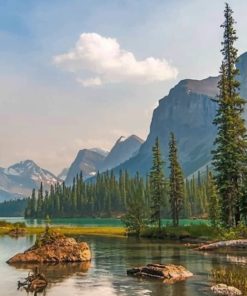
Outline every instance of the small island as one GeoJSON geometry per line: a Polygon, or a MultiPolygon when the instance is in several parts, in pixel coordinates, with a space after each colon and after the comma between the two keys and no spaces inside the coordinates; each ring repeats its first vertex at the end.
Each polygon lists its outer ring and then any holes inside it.
{"type": "Polygon", "coordinates": [[[70,238],[58,233],[47,230],[36,240],[34,245],[23,253],[19,253],[14,256],[7,261],[8,264],[27,263],[35,263],[33,264],[42,263],[58,263],[81,262],[91,261],[91,252],[89,247],[86,242],[77,242],[74,238],[70,238]]]}

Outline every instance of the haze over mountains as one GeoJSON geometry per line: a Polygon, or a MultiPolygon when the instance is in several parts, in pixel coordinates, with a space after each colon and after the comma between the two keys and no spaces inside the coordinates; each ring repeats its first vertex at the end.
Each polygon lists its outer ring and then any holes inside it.
{"type": "Polygon", "coordinates": [[[75,160],[72,164],[68,172],[65,182],[67,184],[72,184],[74,177],[82,171],[83,177],[86,179],[95,175],[98,171],[101,172],[111,169],[117,166],[126,161],[138,153],[140,147],[144,141],[135,135],[131,135],[130,137],[126,138],[122,136],[118,139],[113,147],[109,153],[102,153],[102,151],[98,149],[84,149],[78,152],[77,156],[75,160]]]}
{"type": "MultiPolygon", "coordinates": [[[[44,187],[47,188],[52,184],[65,180],[66,184],[72,184],[74,177],[82,171],[84,178],[88,178],[95,175],[98,171],[102,172],[112,168],[117,175],[120,169],[129,171],[132,175],[139,171],[141,175],[145,176],[149,171],[152,163],[152,147],[157,136],[160,140],[162,153],[167,165],[168,153],[169,132],[174,132],[177,139],[179,151],[179,155],[184,173],[187,176],[200,169],[210,162],[211,158],[211,152],[216,134],[216,128],[212,123],[216,113],[217,107],[216,97],[218,92],[217,84],[219,79],[218,77],[210,77],[202,80],[198,80],[186,79],[179,82],[175,87],[170,90],[169,94],[160,100],[158,107],[154,110],[149,134],[145,142],[134,135],[127,138],[120,137],[115,144],[109,153],[99,148],[87,149],[83,149],[79,151],[75,159],[69,168],[64,170],[58,177],[48,171],[37,166],[34,162],[29,160],[21,162],[6,169],[0,167],[0,200],[14,198],[29,195],[33,187],[38,188],[41,181],[44,183],[44,187]]],[[[240,93],[242,97],[247,98],[247,53],[244,53],[240,58],[237,66],[240,70],[239,80],[241,83],[240,93]]],[[[244,112],[245,119],[247,119],[247,111],[244,112]]]]}
{"type": "Polygon", "coordinates": [[[134,135],[127,138],[120,137],[112,148],[110,152],[108,152],[100,148],[84,149],[79,151],[75,159],[69,168],[64,169],[58,176],[56,176],[47,170],[43,169],[31,160],[22,161],[7,168],[0,168],[0,201],[26,196],[30,195],[33,188],[39,188],[42,181],[45,190],[49,190],[51,184],[59,183],[65,180],[65,183],[69,185],[73,183],[73,178],[82,171],[84,179],[94,176],[99,171],[106,170],[118,165],[132,157],[136,153],[137,153],[143,141],[138,137],[134,135]]]}

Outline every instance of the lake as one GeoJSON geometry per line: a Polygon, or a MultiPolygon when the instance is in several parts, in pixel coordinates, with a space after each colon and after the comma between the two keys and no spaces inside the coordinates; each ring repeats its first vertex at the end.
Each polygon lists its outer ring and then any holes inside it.
{"type": "MultiPolygon", "coordinates": [[[[160,241],[138,240],[134,238],[129,238],[93,236],[79,236],[78,239],[82,241],[86,241],[91,247],[93,258],[91,264],[69,264],[45,265],[40,269],[47,277],[49,284],[44,292],[36,295],[57,296],[83,295],[96,296],[113,296],[117,295],[124,296],[128,295],[133,296],[151,295],[156,296],[164,295],[169,296],[193,296],[212,295],[209,289],[210,285],[210,280],[209,275],[212,268],[221,265],[241,264],[241,262],[246,260],[247,253],[245,250],[237,253],[241,256],[209,253],[205,254],[188,249],[179,244],[160,241]],[[126,276],[126,270],[131,267],[145,264],[150,262],[157,263],[168,263],[181,264],[194,273],[194,277],[182,282],[176,283],[173,285],[165,285],[159,280],[143,280],[126,276]]],[[[23,265],[15,267],[5,263],[5,261],[18,252],[23,251],[32,245],[35,240],[35,236],[29,236],[16,239],[8,236],[0,236],[0,295],[5,296],[32,295],[32,293],[27,294],[24,290],[17,290],[17,281],[25,278],[34,266],[23,265]]]]}
{"type": "MultiPolygon", "coordinates": [[[[52,225],[63,226],[86,226],[84,227],[93,226],[105,226],[118,227],[123,226],[121,219],[111,218],[56,218],[51,220],[52,225]]],[[[22,217],[0,217],[0,220],[5,220],[5,221],[13,223],[18,222],[24,222],[28,225],[32,226],[45,225],[45,221],[41,219],[26,219],[22,217]]],[[[204,224],[209,222],[207,220],[197,219],[181,219],[180,221],[180,225],[200,224],[204,224]]],[[[172,220],[168,219],[162,219],[162,225],[172,224],[172,220]]]]}

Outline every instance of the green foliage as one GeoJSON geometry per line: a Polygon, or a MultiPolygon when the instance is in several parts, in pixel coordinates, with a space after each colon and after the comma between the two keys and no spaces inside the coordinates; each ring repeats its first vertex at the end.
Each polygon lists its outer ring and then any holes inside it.
{"type": "Polygon", "coordinates": [[[164,204],[165,197],[166,191],[166,183],[164,173],[164,162],[161,155],[159,140],[157,137],[156,140],[152,150],[153,154],[153,162],[152,167],[150,173],[150,189],[151,211],[151,223],[157,223],[159,231],[161,228],[161,215],[162,207],[164,204]]]}
{"type": "MultiPolygon", "coordinates": [[[[41,218],[45,219],[47,215],[51,218],[80,217],[111,217],[121,216],[126,213],[131,202],[137,193],[143,198],[143,211],[148,212],[150,217],[151,205],[150,178],[141,178],[138,174],[134,177],[130,177],[127,172],[120,172],[119,177],[115,177],[109,171],[104,174],[99,174],[96,178],[95,182],[86,182],[79,176],[75,180],[75,188],[73,194],[71,187],[64,184],[51,185],[50,191],[46,193],[42,201],[42,212],[37,213],[37,197],[34,189],[31,197],[26,200],[27,206],[25,212],[25,218],[41,218]],[[77,200],[76,208],[74,208],[74,201],[75,196],[77,200]]],[[[207,218],[208,214],[208,178],[202,175],[200,177],[200,186],[198,183],[198,178],[193,177],[185,182],[185,193],[181,218],[207,218]]],[[[171,219],[171,212],[169,207],[164,207],[164,201],[162,207],[162,218],[171,219]]]]}
{"type": "Polygon", "coordinates": [[[137,236],[139,237],[141,232],[147,225],[148,221],[148,217],[147,208],[145,202],[145,197],[143,193],[141,186],[140,188],[133,192],[132,198],[128,200],[127,205],[127,211],[125,215],[122,218],[123,224],[124,222],[126,229],[127,227],[128,234],[132,234],[133,233],[137,236]]]}
{"type": "MultiPolygon", "coordinates": [[[[173,226],[178,226],[179,224],[179,219],[180,213],[183,207],[185,193],[184,192],[184,180],[182,170],[178,160],[177,151],[176,141],[175,137],[173,133],[172,132],[170,136],[169,151],[170,170],[169,187],[169,193],[170,199],[169,199],[171,207],[171,214],[173,221],[173,226]]],[[[200,179],[198,179],[198,183],[200,184],[200,179]]]]}
{"type": "Polygon", "coordinates": [[[32,197],[28,199],[28,203],[25,213],[26,218],[45,218],[47,215],[52,218],[65,217],[104,217],[119,216],[126,212],[127,206],[137,191],[143,198],[146,209],[149,204],[149,182],[147,177],[146,181],[137,174],[135,177],[130,177],[127,172],[120,172],[118,179],[112,172],[107,172],[103,174],[98,174],[94,182],[85,182],[83,179],[81,174],[75,178],[72,186],[65,186],[65,184],[56,184],[55,186],[51,186],[49,193],[47,192],[42,199],[40,193],[38,197],[33,189],[32,197]]]}
{"type": "Polygon", "coordinates": [[[212,175],[210,171],[208,174],[208,185],[207,191],[208,189],[209,213],[209,218],[211,222],[212,225],[215,226],[219,225],[220,221],[220,208],[218,194],[216,186],[212,175]]]}
{"type": "Polygon", "coordinates": [[[213,164],[215,169],[217,185],[219,192],[221,211],[221,219],[225,226],[230,227],[235,226],[241,221],[241,214],[246,215],[241,209],[243,194],[243,180],[246,179],[246,157],[247,153],[246,130],[243,116],[245,100],[239,96],[239,83],[237,79],[239,72],[235,65],[237,61],[237,49],[233,46],[237,38],[234,26],[233,12],[227,3],[226,5],[225,12],[225,21],[222,26],[224,30],[224,39],[222,43],[223,47],[221,51],[223,55],[223,59],[220,73],[221,77],[218,85],[219,89],[218,104],[218,111],[214,123],[217,127],[218,131],[215,143],[215,149],[213,152],[213,164]]]}
{"type": "Polygon", "coordinates": [[[168,226],[162,227],[160,231],[158,228],[150,227],[144,229],[141,234],[142,237],[155,238],[159,238],[166,239],[164,238],[173,239],[182,239],[187,237],[191,238],[212,239],[217,237],[218,233],[218,231],[213,227],[206,224],[197,224],[199,225],[179,226],[175,226],[177,227],[166,225],[168,226]]]}
{"type": "Polygon", "coordinates": [[[218,237],[221,239],[225,240],[242,239],[246,239],[247,237],[247,228],[245,224],[241,223],[239,223],[236,227],[226,228],[222,227],[218,227],[218,237]]]}
{"type": "Polygon", "coordinates": [[[28,199],[17,199],[13,200],[0,202],[0,216],[3,217],[20,217],[24,216],[25,209],[27,205],[28,201],[28,199]]]}

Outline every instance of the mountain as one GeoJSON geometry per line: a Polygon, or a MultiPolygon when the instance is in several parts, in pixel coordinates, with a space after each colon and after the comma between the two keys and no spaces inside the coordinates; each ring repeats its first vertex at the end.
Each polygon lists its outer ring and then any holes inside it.
{"type": "Polygon", "coordinates": [[[102,164],[105,157],[101,154],[96,152],[89,149],[84,149],[79,151],[74,161],[71,165],[67,174],[65,181],[66,184],[72,184],[73,182],[73,178],[82,171],[83,176],[85,179],[96,174],[102,164]]]}
{"type": "MultiPolygon", "coordinates": [[[[174,132],[177,139],[179,151],[179,155],[184,172],[186,177],[204,166],[211,160],[211,152],[216,134],[216,128],[212,123],[215,117],[217,108],[217,101],[216,97],[218,92],[217,84],[220,77],[210,77],[202,80],[196,80],[188,79],[180,81],[174,88],[170,90],[169,94],[160,100],[158,107],[154,110],[149,134],[146,140],[141,147],[138,154],[121,165],[115,168],[116,175],[120,169],[125,169],[134,175],[138,170],[142,175],[146,175],[149,171],[152,163],[152,147],[156,137],[160,138],[161,150],[166,162],[168,159],[168,145],[170,132],[174,132]]],[[[240,71],[239,81],[241,82],[241,87],[240,92],[243,97],[247,98],[247,53],[240,56],[237,66],[240,71]]],[[[247,120],[247,111],[244,116],[247,120]]]]}
{"type": "Polygon", "coordinates": [[[143,141],[142,139],[135,135],[132,135],[126,138],[122,136],[118,139],[113,147],[110,152],[108,152],[99,148],[87,149],[80,150],[77,155],[74,161],[70,167],[65,180],[65,184],[71,185],[74,177],[82,171],[84,179],[86,179],[94,176],[98,171],[101,172],[105,171],[119,165],[123,162],[129,159],[137,153],[143,141]]]}
{"type": "Polygon", "coordinates": [[[39,188],[41,181],[43,184],[45,189],[49,189],[50,185],[62,181],[47,170],[40,168],[36,163],[31,160],[25,160],[27,161],[22,161],[11,166],[7,168],[0,168],[0,200],[15,198],[23,196],[29,196],[33,188],[39,188]]]}
{"type": "Polygon", "coordinates": [[[89,150],[99,153],[97,154],[100,154],[105,157],[109,154],[109,151],[103,150],[105,149],[97,148],[93,148],[89,150]]]}
{"type": "Polygon", "coordinates": [[[62,180],[64,181],[66,179],[69,169],[70,168],[64,168],[58,175],[57,177],[62,180]]]}
{"type": "Polygon", "coordinates": [[[127,138],[126,138],[122,136],[118,139],[113,147],[105,159],[101,168],[101,171],[103,171],[114,168],[115,167],[129,159],[139,152],[139,150],[144,141],[136,135],[132,135],[127,138]]]}

